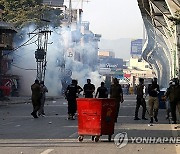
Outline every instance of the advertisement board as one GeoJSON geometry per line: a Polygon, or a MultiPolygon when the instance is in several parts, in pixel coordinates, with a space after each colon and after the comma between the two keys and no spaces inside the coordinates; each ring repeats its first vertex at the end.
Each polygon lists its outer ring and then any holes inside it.
{"type": "Polygon", "coordinates": [[[142,53],[142,44],[143,40],[142,39],[139,39],[131,41],[131,53],[129,54],[134,55],[141,55],[142,53]]]}

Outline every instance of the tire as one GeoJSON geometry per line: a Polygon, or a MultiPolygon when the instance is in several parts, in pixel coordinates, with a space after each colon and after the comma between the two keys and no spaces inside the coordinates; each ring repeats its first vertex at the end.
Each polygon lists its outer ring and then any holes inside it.
{"type": "Polygon", "coordinates": [[[79,142],[82,142],[83,140],[83,136],[79,136],[78,138],[79,142]]]}
{"type": "Polygon", "coordinates": [[[94,138],[95,142],[98,142],[99,140],[99,136],[97,136],[94,138]]]}

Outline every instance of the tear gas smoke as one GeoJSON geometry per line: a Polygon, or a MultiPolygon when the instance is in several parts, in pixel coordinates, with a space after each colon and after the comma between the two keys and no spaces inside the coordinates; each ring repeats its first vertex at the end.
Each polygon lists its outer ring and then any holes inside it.
{"type": "MultiPolygon", "coordinates": [[[[100,86],[101,79],[99,74],[96,70],[97,62],[97,54],[96,47],[92,42],[84,43],[83,46],[79,43],[71,42],[72,34],[68,28],[64,27],[65,28],[55,28],[57,29],[49,28],[54,32],[49,36],[47,52],[47,64],[45,80],[45,84],[49,90],[48,95],[51,96],[56,96],[60,95],[62,88],[62,79],[67,77],[67,73],[66,75],[66,70],[70,70],[72,73],[71,79],[77,79],[80,86],[82,87],[86,82],[86,78],[90,78],[92,82],[96,87],[100,86]],[[74,61],[76,52],[79,59],[74,61]],[[71,57],[69,55],[71,51],[71,57]]],[[[30,87],[34,82],[36,78],[36,70],[25,70],[20,68],[32,69],[36,69],[35,49],[36,50],[38,46],[34,43],[31,44],[30,42],[34,42],[38,39],[35,36],[29,43],[29,45],[19,48],[13,55],[14,59],[11,71],[14,74],[20,76],[20,95],[30,95],[31,91],[30,87]]],[[[29,38],[28,33],[32,32],[35,28],[32,25],[22,30],[24,34],[23,37],[24,38],[23,42],[26,42],[29,38]]],[[[81,38],[78,39],[81,40],[81,38]]],[[[19,45],[19,43],[16,44],[19,45]]]]}

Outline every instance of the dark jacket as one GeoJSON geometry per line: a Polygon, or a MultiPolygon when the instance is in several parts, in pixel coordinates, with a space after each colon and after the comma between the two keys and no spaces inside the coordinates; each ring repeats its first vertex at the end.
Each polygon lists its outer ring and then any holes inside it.
{"type": "Polygon", "coordinates": [[[153,97],[157,97],[160,91],[159,86],[158,84],[150,84],[148,87],[148,92],[149,96],[153,97]]]}
{"type": "Polygon", "coordinates": [[[165,94],[168,99],[169,97],[169,101],[172,102],[177,101],[175,102],[180,102],[180,85],[171,85],[167,90],[166,94],[165,94]]]}
{"type": "Polygon", "coordinates": [[[108,96],[108,91],[106,87],[98,87],[96,95],[97,94],[99,93],[98,99],[99,98],[107,98],[108,96]]]}
{"type": "Polygon", "coordinates": [[[75,100],[78,96],[79,93],[82,88],[80,86],[72,84],[70,84],[70,86],[69,84],[65,93],[67,100],[71,100],[74,99],[75,100]]]}
{"type": "Polygon", "coordinates": [[[32,95],[32,101],[33,105],[39,105],[40,104],[41,94],[41,89],[39,84],[33,83],[35,84],[31,85],[32,95]]]}
{"type": "Polygon", "coordinates": [[[93,93],[95,90],[95,86],[93,84],[89,83],[90,84],[85,84],[83,88],[84,92],[85,98],[93,98],[93,93]]]}
{"type": "Polygon", "coordinates": [[[121,102],[123,98],[121,97],[123,97],[123,93],[122,88],[120,84],[112,84],[110,88],[110,98],[115,98],[117,102],[121,102]]]}

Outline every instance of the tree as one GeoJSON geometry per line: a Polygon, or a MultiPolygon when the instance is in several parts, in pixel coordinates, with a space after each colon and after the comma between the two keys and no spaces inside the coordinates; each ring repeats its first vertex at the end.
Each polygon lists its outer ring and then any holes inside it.
{"type": "Polygon", "coordinates": [[[43,15],[48,20],[50,20],[52,25],[56,27],[57,26],[59,26],[63,17],[62,14],[62,10],[58,9],[55,9],[42,4],[42,0],[1,0],[0,3],[1,6],[2,4],[5,8],[4,11],[3,20],[14,24],[15,27],[19,29],[29,24],[36,23],[34,24],[39,25],[40,21],[43,15]]]}

